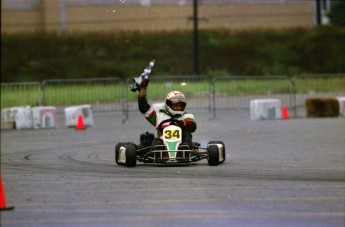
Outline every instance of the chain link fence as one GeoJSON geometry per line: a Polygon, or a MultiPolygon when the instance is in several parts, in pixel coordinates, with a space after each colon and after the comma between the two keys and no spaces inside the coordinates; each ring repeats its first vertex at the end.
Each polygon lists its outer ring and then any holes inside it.
{"type": "MultiPolygon", "coordinates": [[[[188,109],[210,111],[216,118],[217,111],[229,109],[249,109],[251,100],[258,99],[280,99],[283,105],[287,106],[294,116],[298,116],[298,110],[304,107],[306,98],[321,97],[345,97],[345,74],[338,74],[336,75],[304,75],[294,78],[283,76],[232,76],[208,78],[201,76],[185,76],[151,77],[148,89],[148,99],[150,103],[155,103],[164,102],[166,94],[174,90],[182,91],[186,96],[188,101],[188,109]]],[[[52,80],[46,80],[41,83],[37,82],[23,83],[1,83],[1,108],[5,108],[17,106],[56,106],[58,113],[62,113],[65,107],[69,106],[85,104],[90,104],[94,112],[113,111],[122,111],[126,119],[128,119],[130,111],[138,111],[137,100],[137,93],[130,92],[129,85],[130,81],[117,78],[98,78],[96,79],[52,80]]]]}

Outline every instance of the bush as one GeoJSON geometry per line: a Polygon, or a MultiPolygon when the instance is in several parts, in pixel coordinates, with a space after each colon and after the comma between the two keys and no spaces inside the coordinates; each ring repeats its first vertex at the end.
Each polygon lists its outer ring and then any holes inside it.
{"type": "MultiPolygon", "coordinates": [[[[150,60],[155,59],[156,65],[152,73],[154,75],[193,75],[193,40],[192,33],[187,31],[176,31],[174,32],[145,32],[93,33],[67,34],[46,33],[12,34],[2,34],[1,63],[1,82],[41,81],[47,79],[89,78],[104,77],[116,77],[127,78],[139,75],[150,60]]],[[[267,30],[244,31],[236,32],[225,30],[200,30],[200,57],[200,74],[212,76],[216,74],[243,75],[289,75],[299,73],[345,73],[345,44],[341,41],[345,35],[345,28],[325,27],[310,29],[267,30]]]]}
{"type": "Polygon", "coordinates": [[[332,1],[331,5],[331,9],[328,15],[330,19],[331,24],[336,25],[345,25],[345,2],[343,1],[332,1]]]}

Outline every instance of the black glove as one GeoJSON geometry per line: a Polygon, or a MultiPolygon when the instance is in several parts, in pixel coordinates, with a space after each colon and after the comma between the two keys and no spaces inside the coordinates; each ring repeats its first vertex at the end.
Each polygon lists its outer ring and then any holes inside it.
{"type": "Polygon", "coordinates": [[[179,122],[178,120],[178,126],[181,128],[185,128],[186,126],[186,122],[184,120],[180,120],[179,122]]]}
{"type": "Polygon", "coordinates": [[[141,85],[140,83],[139,90],[142,88],[146,89],[149,83],[149,79],[148,76],[144,76],[146,77],[142,78],[141,85]]]}

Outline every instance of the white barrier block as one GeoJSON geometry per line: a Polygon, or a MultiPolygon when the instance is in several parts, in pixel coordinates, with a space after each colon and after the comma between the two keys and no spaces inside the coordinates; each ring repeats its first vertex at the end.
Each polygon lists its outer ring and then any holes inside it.
{"type": "Polygon", "coordinates": [[[52,106],[37,106],[39,107],[34,107],[32,108],[33,118],[33,127],[34,129],[47,128],[56,128],[56,108],[52,106]]]}
{"type": "Polygon", "coordinates": [[[33,124],[32,111],[30,106],[26,106],[28,107],[16,107],[13,112],[14,112],[14,117],[15,121],[16,129],[31,129],[33,128],[33,124]]]}
{"type": "Polygon", "coordinates": [[[345,97],[337,97],[339,104],[339,115],[345,117],[345,97]]]}
{"type": "Polygon", "coordinates": [[[81,105],[79,106],[73,106],[65,108],[65,112],[66,126],[69,127],[75,127],[77,124],[79,114],[83,116],[83,121],[85,126],[92,126],[94,125],[93,116],[91,108],[91,105],[81,105]]]}
{"type": "Polygon", "coordinates": [[[10,108],[5,108],[1,110],[1,122],[8,122],[9,120],[11,111],[10,108]]]}
{"type": "Polygon", "coordinates": [[[10,108],[5,108],[1,110],[1,121],[6,122],[14,122],[15,120],[15,113],[17,108],[20,108],[18,107],[12,107],[10,108]]]}
{"type": "Polygon", "coordinates": [[[266,120],[277,119],[281,119],[281,101],[278,99],[262,99],[260,100],[251,100],[250,105],[250,111],[251,119],[254,120],[266,120]]]}

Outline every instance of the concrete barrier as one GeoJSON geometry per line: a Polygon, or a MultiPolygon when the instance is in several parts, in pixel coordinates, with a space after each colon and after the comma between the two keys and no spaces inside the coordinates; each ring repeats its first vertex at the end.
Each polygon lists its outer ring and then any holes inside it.
{"type": "Polygon", "coordinates": [[[27,107],[16,107],[13,111],[15,122],[15,128],[18,129],[32,129],[33,127],[33,119],[32,110],[30,106],[25,106],[27,107]]]}
{"type": "Polygon", "coordinates": [[[339,103],[339,115],[343,117],[345,117],[345,97],[337,97],[337,99],[339,103]]]}
{"type": "Polygon", "coordinates": [[[91,106],[91,105],[86,104],[88,105],[73,106],[65,108],[65,115],[66,123],[66,127],[75,127],[77,124],[78,119],[79,115],[82,115],[83,117],[83,121],[85,126],[93,126],[94,124],[93,116],[91,106]]]}
{"type": "Polygon", "coordinates": [[[33,117],[33,127],[34,129],[49,128],[56,128],[57,123],[56,118],[56,107],[50,106],[41,106],[37,107],[33,107],[32,109],[33,117]]]}
{"type": "Polygon", "coordinates": [[[258,100],[251,100],[250,105],[250,111],[251,119],[254,120],[271,120],[280,119],[281,117],[281,101],[278,99],[260,99],[258,100]]]}

